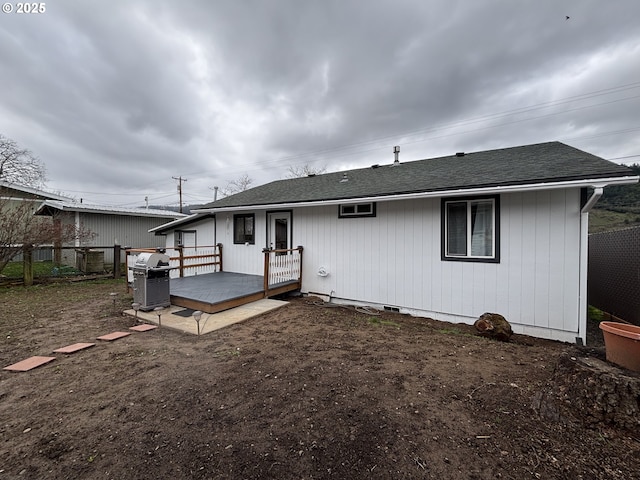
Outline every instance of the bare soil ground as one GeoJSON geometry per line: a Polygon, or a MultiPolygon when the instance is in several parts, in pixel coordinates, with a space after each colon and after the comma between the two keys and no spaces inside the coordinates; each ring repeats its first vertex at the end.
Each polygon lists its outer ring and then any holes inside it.
{"type": "MultiPolygon", "coordinates": [[[[577,349],[571,345],[516,335],[506,344],[475,336],[473,327],[390,313],[375,315],[350,308],[321,306],[311,298],[297,298],[281,309],[199,338],[165,329],[139,333],[71,355],[54,354],[56,361],[25,373],[0,371],[0,479],[155,479],[164,478],[225,479],[320,479],[401,478],[455,479],[640,479],[640,439],[636,431],[590,420],[588,413],[559,402],[560,416],[539,415],[533,404],[552,378],[560,357],[598,355],[598,349],[577,349]]],[[[121,281],[53,284],[0,290],[0,367],[77,342],[93,342],[97,336],[133,326],[132,318],[120,314],[132,301],[121,281]]]]}

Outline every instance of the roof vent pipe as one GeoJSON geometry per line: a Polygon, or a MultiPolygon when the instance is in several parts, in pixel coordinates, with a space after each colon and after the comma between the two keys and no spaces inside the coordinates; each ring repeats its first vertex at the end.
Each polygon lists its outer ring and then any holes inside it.
{"type": "Polygon", "coordinates": [[[394,146],[394,150],[393,150],[395,157],[394,164],[399,164],[399,158],[400,146],[394,146]]]}
{"type": "Polygon", "coordinates": [[[344,175],[343,176],[341,180],[340,179],[340,183],[344,183],[349,181],[348,177],[346,172],[342,174],[344,175]]]}

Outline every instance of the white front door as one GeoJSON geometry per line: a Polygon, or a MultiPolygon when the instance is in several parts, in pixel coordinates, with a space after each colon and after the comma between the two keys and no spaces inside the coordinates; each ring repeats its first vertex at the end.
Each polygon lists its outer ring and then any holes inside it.
{"type": "Polygon", "coordinates": [[[291,212],[276,212],[268,214],[268,247],[271,249],[282,250],[291,248],[291,212]]]}

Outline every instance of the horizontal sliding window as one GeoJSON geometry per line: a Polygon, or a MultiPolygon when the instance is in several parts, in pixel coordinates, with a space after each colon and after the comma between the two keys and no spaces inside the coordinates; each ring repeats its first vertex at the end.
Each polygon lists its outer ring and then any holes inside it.
{"type": "Polygon", "coordinates": [[[376,203],[363,203],[359,204],[344,204],[339,206],[339,218],[354,217],[363,217],[370,216],[372,217],[376,215],[376,203]]]}

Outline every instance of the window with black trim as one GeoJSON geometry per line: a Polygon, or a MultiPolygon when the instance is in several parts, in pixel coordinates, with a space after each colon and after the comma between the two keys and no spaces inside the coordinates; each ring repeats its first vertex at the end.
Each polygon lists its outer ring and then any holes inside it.
{"type": "Polygon", "coordinates": [[[442,259],[499,263],[499,196],[468,199],[442,199],[442,259]]]}
{"type": "Polygon", "coordinates": [[[234,244],[243,244],[247,243],[251,244],[255,244],[255,214],[237,214],[233,216],[234,226],[234,244]]]}
{"type": "Polygon", "coordinates": [[[360,204],[347,204],[339,205],[339,218],[352,217],[374,217],[376,214],[376,203],[362,203],[360,204]]]}

